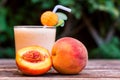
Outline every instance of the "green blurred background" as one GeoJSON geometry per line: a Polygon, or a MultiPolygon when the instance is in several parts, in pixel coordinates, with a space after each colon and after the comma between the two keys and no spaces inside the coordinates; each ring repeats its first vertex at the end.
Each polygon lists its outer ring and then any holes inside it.
{"type": "Polygon", "coordinates": [[[13,27],[15,25],[41,25],[39,18],[41,14],[45,11],[50,10],[52,11],[55,5],[60,4],[64,6],[68,7],[72,9],[72,12],[70,13],[66,12],[62,10],[57,10],[64,13],[68,16],[68,20],[65,23],[64,27],[58,27],[57,30],[56,40],[62,37],[69,36],[77,39],[84,43],[88,50],[89,54],[89,59],[120,59],[120,0],[0,0],[0,58],[14,58],[15,56],[14,38],[13,27]]]}

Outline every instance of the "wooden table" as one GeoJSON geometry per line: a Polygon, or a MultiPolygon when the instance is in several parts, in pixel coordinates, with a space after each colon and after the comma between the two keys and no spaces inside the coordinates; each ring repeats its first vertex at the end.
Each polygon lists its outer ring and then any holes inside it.
{"type": "Polygon", "coordinates": [[[0,80],[80,80],[78,79],[85,80],[120,80],[120,60],[89,60],[87,65],[85,69],[77,75],[62,75],[53,70],[49,71],[47,74],[39,76],[26,76],[19,73],[16,66],[15,61],[14,59],[0,59],[0,80]]]}

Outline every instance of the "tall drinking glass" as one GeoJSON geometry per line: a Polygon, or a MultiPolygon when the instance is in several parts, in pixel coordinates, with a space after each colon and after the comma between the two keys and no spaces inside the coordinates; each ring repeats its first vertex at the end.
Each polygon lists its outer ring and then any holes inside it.
{"type": "Polygon", "coordinates": [[[51,52],[52,47],[55,41],[56,32],[56,28],[54,27],[50,27],[36,26],[14,26],[14,30],[15,44],[15,48],[16,52],[20,49],[24,47],[35,45],[41,46],[47,49],[51,52]]]}

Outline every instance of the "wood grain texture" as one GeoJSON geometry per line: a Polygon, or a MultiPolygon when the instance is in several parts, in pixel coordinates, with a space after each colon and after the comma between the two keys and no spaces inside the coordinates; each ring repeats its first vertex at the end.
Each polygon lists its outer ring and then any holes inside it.
{"type": "Polygon", "coordinates": [[[89,60],[87,65],[85,69],[83,71],[76,75],[62,75],[56,72],[56,71],[52,69],[47,73],[45,75],[35,76],[29,76],[23,75],[19,72],[18,71],[17,66],[16,68],[15,60],[13,59],[0,59],[0,80],[80,80],[78,79],[85,80],[120,80],[120,60],[89,60]]]}

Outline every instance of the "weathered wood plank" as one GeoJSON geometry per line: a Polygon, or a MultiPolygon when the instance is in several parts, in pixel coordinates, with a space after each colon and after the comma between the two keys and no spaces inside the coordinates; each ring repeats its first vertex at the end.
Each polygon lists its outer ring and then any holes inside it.
{"type": "Polygon", "coordinates": [[[87,65],[85,69],[77,75],[62,75],[58,73],[54,70],[49,71],[47,74],[39,76],[26,76],[19,73],[16,66],[15,61],[16,60],[13,60],[9,59],[11,60],[0,59],[0,79],[5,80],[10,80],[8,79],[15,80],[22,80],[20,79],[25,80],[23,79],[27,80],[25,79],[32,80],[39,80],[37,79],[41,80],[39,79],[44,80],[42,79],[49,80],[62,80],[64,79],[73,80],[77,79],[75,80],[81,79],[86,80],[84,79],[89,80],[87,79],[92,80],[90,79],[95,80],[93,79],[98,80],[104,80],[105,77],[105,80],[109,80],[110,79],[115,80],[113,79],[118,80],[116,79],[120,80],[120,60],[89,60],[87,65]]]}

